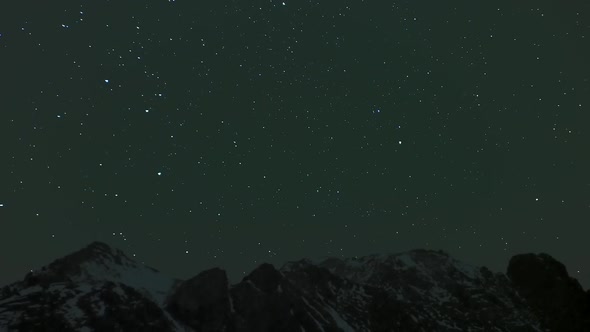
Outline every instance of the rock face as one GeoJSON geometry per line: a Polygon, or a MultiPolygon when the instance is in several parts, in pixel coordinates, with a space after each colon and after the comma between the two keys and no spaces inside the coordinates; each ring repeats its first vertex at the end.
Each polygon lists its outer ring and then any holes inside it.
{"type": "Polygon", "coordinates": [[[319,263],[303,260],[288,263],[278,270],[272,264],[262,264],[236,284],[230,285],[225,271],[218,268],[207,270],[186,281],[175,280],[161,275],[158,271],[138,263],[103,243],[93,243],[87,247],[26,276],[24,280],[2,288],[0,292],[0,331],[200,331],[204,332],[315,331],[542,331],[590,331],[588,324],[590,297],[575,280],[568,276],[564,266],[547,255],[517,255],[510,262],[507,275],[492,272],[486,268],[466,265],[439,251],[418,250],[392,255],[376,255],[344,259],[332,258],[319,263]]]}
{"type": "Polygon", "coordinates": [[[513,282],[518,291],[543,321],[547,327],[554,331],[590,331],[590,293],[584,291],[576,279],[570,277],[564,265],[547,254],[523,254],[512,257],[507,270],[507,274],[513,282]]]}
{"type": "Polygon", "coordinates": [[[175,291],[168,301],[167,308],[178,320],[182,321],[193,328],[197,331],[211,332],[216,331],[226,331],[232,322],[230,312],[231,306],[229,292],[229,284],[225,271],[216,268],[210,270],[204,271],[195,277],[182,283],[175,291]]]}

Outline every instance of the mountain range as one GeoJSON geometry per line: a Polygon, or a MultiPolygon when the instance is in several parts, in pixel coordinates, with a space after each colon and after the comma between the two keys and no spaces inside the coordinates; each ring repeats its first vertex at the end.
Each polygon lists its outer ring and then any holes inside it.
{"type": "Polygon", "coordinates": [[[261,264],[236,284],[230,284],[225,271],[219,268],[206,270],[187,280],[171,278],[126,256],[122,251],[100,242],[93,242],[86,247],[27,274],[23,280],[0,288],[0,332],[17,331],[173,331],[218,332],[275,331],[297,332],[376,331],[538,331],[577,332],[590,331],[590,291],[585,291],[576,279],[569,276],[564,265],[547,254],[520,254],[510,258],[506,273],[494,273],[485,267],[474,266],[458,261],[444,252],[420,249],[396,254],[382,254],[351,258],[330,258],[321,262],[313,262],[307,259],[287,263],[279,268],[267,263],[261,264]]]}

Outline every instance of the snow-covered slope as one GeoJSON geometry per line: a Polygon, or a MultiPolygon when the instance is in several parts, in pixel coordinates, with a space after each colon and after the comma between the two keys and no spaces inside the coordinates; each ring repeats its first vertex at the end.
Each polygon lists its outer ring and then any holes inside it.
{"type": "Polygon", "coordinates": [[[456,260],[443,252],[426,250],[413,250],[413,251],[392,255],[372,255],[356,259],[352,258],[342,260],[334,258],[321,262],[319,266],[324,267],[334,274],[357,283],[375,288],[385,292],[384,296],[391,305],[404,308],[405,319],[415,322],[426,330],[437,331],[470,331],[489,330],[510,331],[525,327],[530,331],[542,331],[540,323],[525,301],[512,287],[509,280],[502,274],[494,274],[484,267],[471,266],[456,260]]]}
{"type": "Polygon", "coordinates": [[[116,321],[124,317],[129,325],[158,327],[162,331],[176,331],[180,325],[163,309],[166,296],[179,281],[163,275],[156,270],[138,263],[130,259],[120,250],[113,249],[103,243],[95,242],[81,250],[57,260],[47,266],[26,275],[23,281],[5,287],[0,295],[0,331],[58,330],[63,331],[73,331],[94,330],[98,325],[102,329],[114,328],[123,328],[124,324],[116,321]],[[137,313],[144,310],[144,316],[137,313]]]}

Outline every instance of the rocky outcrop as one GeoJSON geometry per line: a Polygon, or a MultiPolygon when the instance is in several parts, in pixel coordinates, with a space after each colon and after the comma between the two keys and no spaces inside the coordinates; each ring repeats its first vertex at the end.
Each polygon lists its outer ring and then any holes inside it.
{"type": "Polygon", "coordinates": [[[218,268],[214,268],[202,272],[195,277],[180,284],[171,296],[168,302],[167,308],[176,318],[192,328],[196,331],[208,332],[223,331],[228,331],[230,326],[232,326],[231,308],[228,279],[225,271],[218,268]]]}
{"type": "MultiPolygon", "coordinates": [[[[245,332],[246,331],[300,331],[300,321],[294,317],[306,314],[302,307],[301,300],[294,297],[290,290],[285,291],[286,283],[282,275],[271,264],[262,264],[243,279],[243,281],[232,287],[231,294],[233,301],[236,319],[235,331],[245,332]]],[[[312,332],[312,326],[308,326],[312,332]]]]}
{"type": "Polygon", "coordinates": [[[569,276],[565,266],[546,253],[539,254],[523,254],[512,257],[507,268],[507,274],[518,291],[522,295],[548,328],[554,331],[572,332],[577,331],[590,331],[590,298],[589,293],[584,291],[577,280],[569,276]]]}

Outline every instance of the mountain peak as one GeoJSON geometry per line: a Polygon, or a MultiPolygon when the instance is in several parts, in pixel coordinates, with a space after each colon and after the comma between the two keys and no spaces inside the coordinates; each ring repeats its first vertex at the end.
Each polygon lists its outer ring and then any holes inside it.
{"type": "MultiPolygon", "coordinates": [[[[99,241],[93,241],[85,247],[78,251],[85,251],[99,253],[112,253],[114,250],[107,244],[103,242],[99,241]]],[[[124,255],[122,251],[119,250],[120,253],[124,255]]]]}
{"type": "Polygon", "coordinates": [[[66,256],[61,260],[54,261],[49,267],[54,267],[66,262],[70,264],[78,265],[79,264],[93,262],[105,265],[136,265],[133,261],[124,254],[121,250],[112,248],[105,243],[96,241],[78,251],[66,256]]]}
{"type": "Polygon", "coordinates": [[[30,284],[42,282],[46,283],[57,282],[66,282],[81,279],[90,279],[98,277],[106,272],[114,270],[120,267],[136,267],[139,265],[127,257],[121,250],[112,248],[108,245],[102,242],[92,242],[87,246],[77,251],[58,259],[36,271],[29,273],[25,278],[25,283],[30,284]]]}

